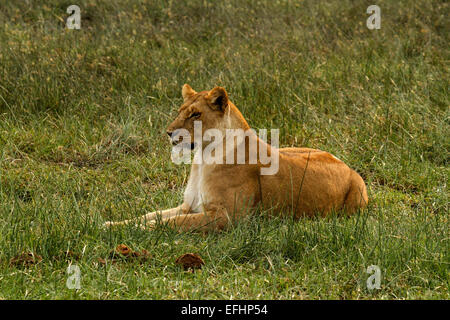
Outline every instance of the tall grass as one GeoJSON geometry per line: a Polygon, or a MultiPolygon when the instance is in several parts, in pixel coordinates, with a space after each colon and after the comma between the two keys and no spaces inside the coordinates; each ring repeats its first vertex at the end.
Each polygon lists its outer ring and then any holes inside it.
{"type": "Polygon", "coordinates": [[[368,30],[366,24],[368,3],[364,1],[141,1],[81,1],[81,30],[65,29],[66,9],[73,1],[0,1],[0,249],[0,298],[29,299],[46,298],[148,298],[152,299],[189,298],[303,299],[307,298],[408,299],[449,298],[448,180],[449,141],[448,4],[444,1],[377,1],[381,9],[381,30],[368,30]],[[179,205],[190,168],[170,163],[170,148],[164,137],[165,128],[181,103],[181,86],[186,82],[198,91],[222,85],[253,128],[280,128],[280,145],[313,147],[329,151],[358,171],[368,183],[370,202],[367,211],[348,218],[333,215],[325,219],[268,218],[268,213],[258,211],[227,232],[207,235],[181,234],[163,226],[150,233],[131,226],[112,231],[99,228],[103,221],[136,217],[148,211],[179,205]],[[144,265],[132,262],[113,263],[108,259],[110,250],[120,243],[151,251],[152,258],[144,265]],[[201,272],[185,273],[174,264],[176,257],[187,252],[198,252],[206,262],[201,272]],[[75,291],[66,288],[66,269],[70,263],[79,265],[82,273],[82,290],[75,291]],[[367,266],[378,265],[383,273],[381,290],[367,290],[367,266]],[[10,264],[10,260],[24,251],[40,255],[43,261],[26,267],[10,264]],[[77,259],[66,255],[67,249],[81,256],[77,259]]]}

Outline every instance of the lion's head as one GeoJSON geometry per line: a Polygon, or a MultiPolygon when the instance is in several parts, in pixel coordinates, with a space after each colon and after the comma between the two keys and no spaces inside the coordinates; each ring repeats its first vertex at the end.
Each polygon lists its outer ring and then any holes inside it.
{"type": "Polygon", "coordinates": [[[248,126],[241,114],[228,98],[228,95],[225,89],[221,87],[216,87],[209,91],[205,91],[197,92],[191,88],[188,84],[184,84],[182,88],[182,96],[184,100],[178,111],[178,115],[167,128],[167,133],[171,139],[172,144],[176,145],[181,142],[180,136],[179,132],[184,132],[182,135],[189,133],[192,142],[191,149],[195,148],[194,141],[194,127],[197,123],[198,129],[201,122],[201,130],[196,130],[195,134],[203,136],[206,130],[213,129],[223,130],[230,128],[243,128],[247,130],[248,126]]]}

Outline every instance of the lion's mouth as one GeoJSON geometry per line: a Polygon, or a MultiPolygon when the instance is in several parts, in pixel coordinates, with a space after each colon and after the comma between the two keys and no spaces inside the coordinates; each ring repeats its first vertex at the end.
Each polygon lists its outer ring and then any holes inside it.
{"type": "Polygon", "coordinates": [[[194,150],[196,146],[196,143],[194,142],[190,143],[179,141],[173,141],[171,142],[172,146],[182,149],[187,149],[194,150]]]}

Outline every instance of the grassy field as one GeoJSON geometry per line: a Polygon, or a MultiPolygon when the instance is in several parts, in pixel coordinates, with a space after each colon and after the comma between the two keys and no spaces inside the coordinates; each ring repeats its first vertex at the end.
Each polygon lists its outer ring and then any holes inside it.
{"type": "Polygon", "coordinates": [[[0,299],[424,299],[449,298],[449,217],[448,213],[449,139],[449,4],[444,1],[235,1],[55,1],[0,1],[0,299]],[[324,219],[270,219],[260,211],[230,230],[209,235],[181,234],[162,225],[154,231],[144,231],[131,226],[107,231],[99,227],[104,221],[135,217],[154,210],[179,205],[190,167],[172,164],[165,129],[181,103],[181,86],[187,82],[196,90],[210,89],[217,84],[223,86],[253,128],[280,128],[280,145],[313,147],[329,151],[358,171],[368,183],[370,202],[367,210],[349,218],[334,216],[324,219]],[[119,244],[151,253],[147,261],[111,261],[108,254],[119,244]],[[175,264],[176,257],[188,252],[196,252],[205,260],[205,266],[198,272],[185,272],[175,264]],[[81,30],[65,29],[66,8],[73,3],[81,7],[81,30]],[[368,30],[366,8],[373,3],[381,7],[381,30],[368,30]],[[71,290],[66,287],[68,265],[77,265],[81,272],[81,290],[71,290]],[[366,284],[370,264],[381,267],[381,290],[368,290],[366,284]],[[34,252],[36,261],[25,266],[14,262],[14,256],[34,252]]]}

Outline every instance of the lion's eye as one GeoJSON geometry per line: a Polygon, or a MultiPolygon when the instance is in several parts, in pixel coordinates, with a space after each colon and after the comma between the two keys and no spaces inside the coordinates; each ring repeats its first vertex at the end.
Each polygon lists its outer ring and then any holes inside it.
{"type": "Polygon", "coordinates": [[[199,112],[195,112],[191,114],[189,118],[197,118],[202,114],[199,112]]]}

